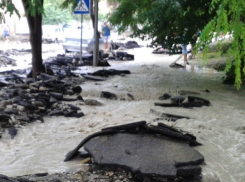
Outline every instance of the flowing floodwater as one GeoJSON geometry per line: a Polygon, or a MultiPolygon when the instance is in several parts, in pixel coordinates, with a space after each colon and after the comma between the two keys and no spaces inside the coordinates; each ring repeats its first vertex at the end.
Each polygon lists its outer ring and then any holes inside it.
{"type": "Polygon", "coordinates": [[[86,116],[79,118],[51,117],[45,117],[45,123],[35,122],[19,128],[17,135],[12,141],[6,131],[0,141],[0,173],[9,176],[14,176],[46,172],[50,173],[68,171],[75,166],[81,166],[81,160],[77,158],[68,162],[63,162],[66,154],[77,146],[83,138],[92,133],[96,132],[105,127],[144,120],[150,123],[162,122],[193,134],[197,137],[197,141],[204,145],[194,148],[205,156],[205,164],[201,165],[202,168],[203,182],[245,182],[245,173],[244,169],[245,163],[245,102],[244,104],[245,89],[241,88],[238,92],[233,86],[227,85],[223,85],[221,79],[223,74],[210,69],[201,68],[197,66],[189,65],[185,68],[170,68],[169,64],[179,56],[157,55],[151,54],[152,49],[146,48],[139,48],[126,51],[135,55],[135,61],[110,61],[111,67],[99,68],[95,68],[87,66],[80,68],[79,72],[92,72],[101,69],[108,69],[113,68],[121,70],[130,70],[131,74],[123,76],[115,76],[108,78],[103,82],[85,81],[82,85],[83,91],[82,95],[84,99],[96,99],[104,104],[101,106],[92,106],[84,105],[80,102],[73,102],[73,104],[79,105],[86,116]],[[211,106],[191,109],[181,108],[166,108],[154,106],[154,102],[159,102],[158,97],[167,92],[173,96],[178,94],[180,90],[192,91],[201,93],[200,97],[210,100],[211,106]],[[187,116],[192,119],[181,119],[175,122],[169,122],[150,112],[151,109],[161,112],[187,116]],[[115,93],[122,100],[108,100],[100,97],[101,91],[109,91],[115,93]],[[130,100],[127,95],[129,93],[134,96],[135,100],[130,100]],[[208,89],[211,92],[203,92],[208,89]]]}

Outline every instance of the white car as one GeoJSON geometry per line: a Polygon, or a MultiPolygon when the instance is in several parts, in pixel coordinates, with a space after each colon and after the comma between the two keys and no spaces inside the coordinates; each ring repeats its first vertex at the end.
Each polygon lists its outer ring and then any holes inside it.
{"type": "MultiPolygon", "coordinates": [[[[77,29],[66,30],[65,36],[65,40],[63,43],[63,48],[65,51],[66,52],[80,52],[81,46],[81,28],[77,29]]],[[[92,28],[83,28],[82,37],[82,51],[85,52],[89,52],[93,50],[94,42],[93,36],[94,32],[92,28]]],[[[104,49],[105,45],[102,39],[100,37],[99,42],[99,49],[104,49]]]]}
{"type": "Polygon", "coordinates": [[[42,28],[42,40],[45,41],[49,42],[49,43],[53,42],[58,43],[58,42],[62,42],[66,39],[65,38],[64,32],[62,27],[54,25],[43,25],[42,28]]]}

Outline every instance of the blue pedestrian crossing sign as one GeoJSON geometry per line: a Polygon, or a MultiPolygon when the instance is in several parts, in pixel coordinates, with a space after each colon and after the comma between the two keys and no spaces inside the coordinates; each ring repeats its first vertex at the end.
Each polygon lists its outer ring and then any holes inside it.
{"type": "Polygon", "coordinates": [[[78,3],[77,6],[74,11],[75,14],[89,14],[89,13],[90,5],[89,7],[90,3],[89,1],[91,0],[77,0],[78,3]]]}

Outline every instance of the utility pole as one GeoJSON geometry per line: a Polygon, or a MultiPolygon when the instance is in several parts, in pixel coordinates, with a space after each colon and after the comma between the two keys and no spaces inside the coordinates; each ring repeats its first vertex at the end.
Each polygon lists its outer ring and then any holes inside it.
{"type": "Polygon", "coordinates": [[[93,59],[93,66],[98,66],[99,49],[99,43],[98,39],[99,41],[98,32],[98,0],[94,0],[94,9],[95,7],[94,12],[95,17],[94,26],[94,44],[93,59]]]}
{"type": "Polygon", "coordinates": [[[82,63],[82,54],[83,56],[82,47],[83,41],[82,40],[83,34],[82,36],[83,28],[83,14],[81,14],[81,34],[80,47],[80,60],[82,63]]]}

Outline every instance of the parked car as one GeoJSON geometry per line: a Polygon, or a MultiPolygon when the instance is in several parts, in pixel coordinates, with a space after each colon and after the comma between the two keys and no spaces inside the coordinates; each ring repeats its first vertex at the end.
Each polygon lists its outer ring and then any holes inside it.
{"type": "MultiPolygon", "coordinates": [[[[63,43],[63,48],[67,54],[67,52],[80,52],[81,46],[81,29],[77,29],[79,30],[69,31],[65,35],[65,40],[63,43]]],[[[93,50],[94,44],[93,30],[84,28],[82,34],[82,51],[85,52],[89,52],[93,50]]],[[[99,41],[99,49],[104,49],[105,45],[103,41],[104,40],[100,38],[99,41]]]]}
{"type": "Polygon", "coordinates": [[[59,26],[53,25],[43,25],[42,28],[42,40],[45,41],[50,42],[48,43],[55,42],[63,42],[65,39],[63,28],[59,26]]]}

